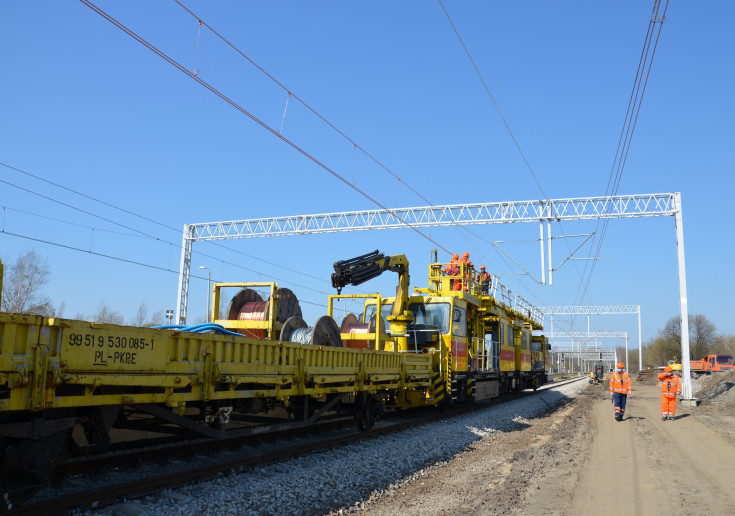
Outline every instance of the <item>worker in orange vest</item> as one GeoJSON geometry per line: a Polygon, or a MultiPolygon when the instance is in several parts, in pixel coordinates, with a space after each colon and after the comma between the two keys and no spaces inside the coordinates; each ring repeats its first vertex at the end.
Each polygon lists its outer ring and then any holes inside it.
{"type": "Polygon", "coordinates": [[[469,257],[469,252],[464,252],[462,256],[459,260],[459,264],[464,264],[465,268],[465,279],[462,283],[462,285],[458,287],[459,282],[455,282],[455,286],[454,290],[463,290],[467,291],[467,284],[471,274],[472,274],[469,269],[473,269],[474,265],[470,262],[469,257]]]}
{"type": "Polygon", "coordinates": [[[672,367],[667,365],[662,373],[658,374],[658,378],[661,382],[661,402],[662,420],[674,420],[674,416],[676,411],[676,396],[681,394],[681,381],[679,377],[672,372],[672,367]]]}
{"type": "Polygon", "coordinates": [[[481,264],[481,271],[479,277],[480,283],[481,281],[482,294],[488,294],[490,285],[490,274],[485,270],[485,266],[481,264]]]}
{"type": "Polygon", "coordinates": [[[612,374],[609,385],[609,388],[615,409],[615,421],[622,421],[625,409],[627,399],[627,395],[632,394],[631,381],[629,375],[624,369],[624,364],[620,362],[616,364],[616,369],[612,374]]]}
{"type": "MultiPolygon", "coordinates": [[[[459,255],[454,253],[451,261],[447,264],[443,270],[448,276],[455,276],[459,274],[460,266],[458,265],[459,255]]],[[[450,282],[450,289],[453,289],[455,280],[451,279],[450,282]]]]}

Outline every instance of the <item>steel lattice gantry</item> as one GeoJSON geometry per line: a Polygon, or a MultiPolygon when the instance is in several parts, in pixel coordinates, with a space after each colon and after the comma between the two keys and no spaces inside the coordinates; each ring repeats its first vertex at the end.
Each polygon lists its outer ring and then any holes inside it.
{"type": "Polygon", "coordinates": [[[584,342],[570,343],[563,343],[569,345],[563,346],[561,342],[553,345],[552,352],[557,354],[557,360],[560,354],[568,353],[579,360],[580,371],[585,361],[595,360],[599,359],[605,361],[617,361],[617,352],[613,349],[600,348],[596,345],[592,347],[587,343],[590,339],[605,338],[619,338],[624,340],[625,344],[625,362],[627,370],[628,358],[628,332],[602,331],[593,332],[563,331],[556,334],[549,339],[564,338],[581,338],[586,340],[584,342]]]}
{"type": "MultiPolygon", "coordinates": [[[[552,338],[556,335],[554,334],[553,315],[587,315],[588,333],[589,335],[589,315],[618,315],[637,314],[638,322],[639,369],[643,367],[642,356],[641,324],[640,305],[605,305],[603,306],[561,306],[541,307],[540,310],[545,316],[549,315],[551,319],[551,334],[552,338]]],[[[626,368],[629,367],[626,356],[626,368]]]]}
{"type": "Polygon", "coordinates": [[[675,216],[678,252],[682,338],[682,368],[686,396],[690,396],[688,326],[681,204],[680,192],[673,193],[628,195],[448,205],[318,214],[190,224],[184,224],[176,319],[182,325],[186,318],[192,251],[194,241],[283,236],[339,232],[468,225],[538,222],[540,226],[542,271],[544,267],[544,239],[548,245],[549,279],[551,284],[551,221],[564,221],[666,216],[675,216]],[[546,222],[546,234],[544,237],[544,222],[546,222]]]}

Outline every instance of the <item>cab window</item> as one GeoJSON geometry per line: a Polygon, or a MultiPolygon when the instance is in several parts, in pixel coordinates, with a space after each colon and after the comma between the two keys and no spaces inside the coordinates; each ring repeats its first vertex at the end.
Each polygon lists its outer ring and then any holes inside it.
{"type": "MultiPolygon", "coordinates": [[[[435,326],[440,328],[442,334],[448,334],[450,325],[449,323],[450,303],[434,303],[430,304],[420,303],[411,303],[408,308],[412,312],[414,319],[413,324],[430,325],[435,326]]],[[[381,315],[385,324],[386,331],[390,333],[390,323],[387,319],[393,308],[393,303],[382,304],[381,311],[381,315]]],[[[376,312],[376,304],[370,304],[365,307],[363,322],[367,324],[376,312]]]]}
{"type": "Polygon", "coordinates": [[[508,325],[507,328],[507,338],[506,345],[509,346],[514,347],[515,345],[514,334],[512,325],[508,325]]]}
{"type": "Polygon", "coordinates": [[[452,335],[459,337],[466,337],[466,310],[461,307],[454,307],[453,313],[452,326],[452,335]]]}

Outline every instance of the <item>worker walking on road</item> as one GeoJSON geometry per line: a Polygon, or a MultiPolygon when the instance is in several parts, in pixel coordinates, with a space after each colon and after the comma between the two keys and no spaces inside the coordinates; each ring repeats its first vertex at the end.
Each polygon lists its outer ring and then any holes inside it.
{"type": "Polygon", "coordinates": [[[681,394],[681,381],[679,377],[673,373],[672,367],[667,365],[662,373],[658,374],[658,379],[662,382],[661,387],[661,402],[662,420],[674,420],[674,416],[676,411],[676,396],[681,394]]]}
{"type": "Polygon", "coordinates": [[[613,372],[610,381],[609,387],[615,410],[615,417],[616,421],[622,421],[624,415],[627,398],[627,395],[632,394],[631,381],[629,375],[624,369],[624,364],[620,361],[616,367],[616,371],[613,372]]]}

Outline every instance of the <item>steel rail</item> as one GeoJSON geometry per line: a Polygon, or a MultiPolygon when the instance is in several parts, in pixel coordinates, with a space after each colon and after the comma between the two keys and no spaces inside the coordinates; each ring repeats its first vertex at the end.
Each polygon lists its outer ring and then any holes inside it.
{"type": "MultiPolygon", "coordinates": [[[[263,454],[184,470],[105,487],[85,492],[72,494],[12,509],[6,514],[36,516],[45,516],[51,513],[60,514],[76,511],[99,508],[135,498],[152,494],[162,489],[171,489],[220,477],[224,474],[236,473],[253,466],[266,465],[315,452],[346,445],[364,439],[377,437],[412,427],[510,402],[534,395],[538,392],[527,390],[519,393],[510,393],[491,401],[478,402],[449,411],[404,421],[366,431],[356,431],[351,434],[263,454]]],[[[568,380],[547,384],[544,390],[588,378],[579,377],[568,380]]]]}

